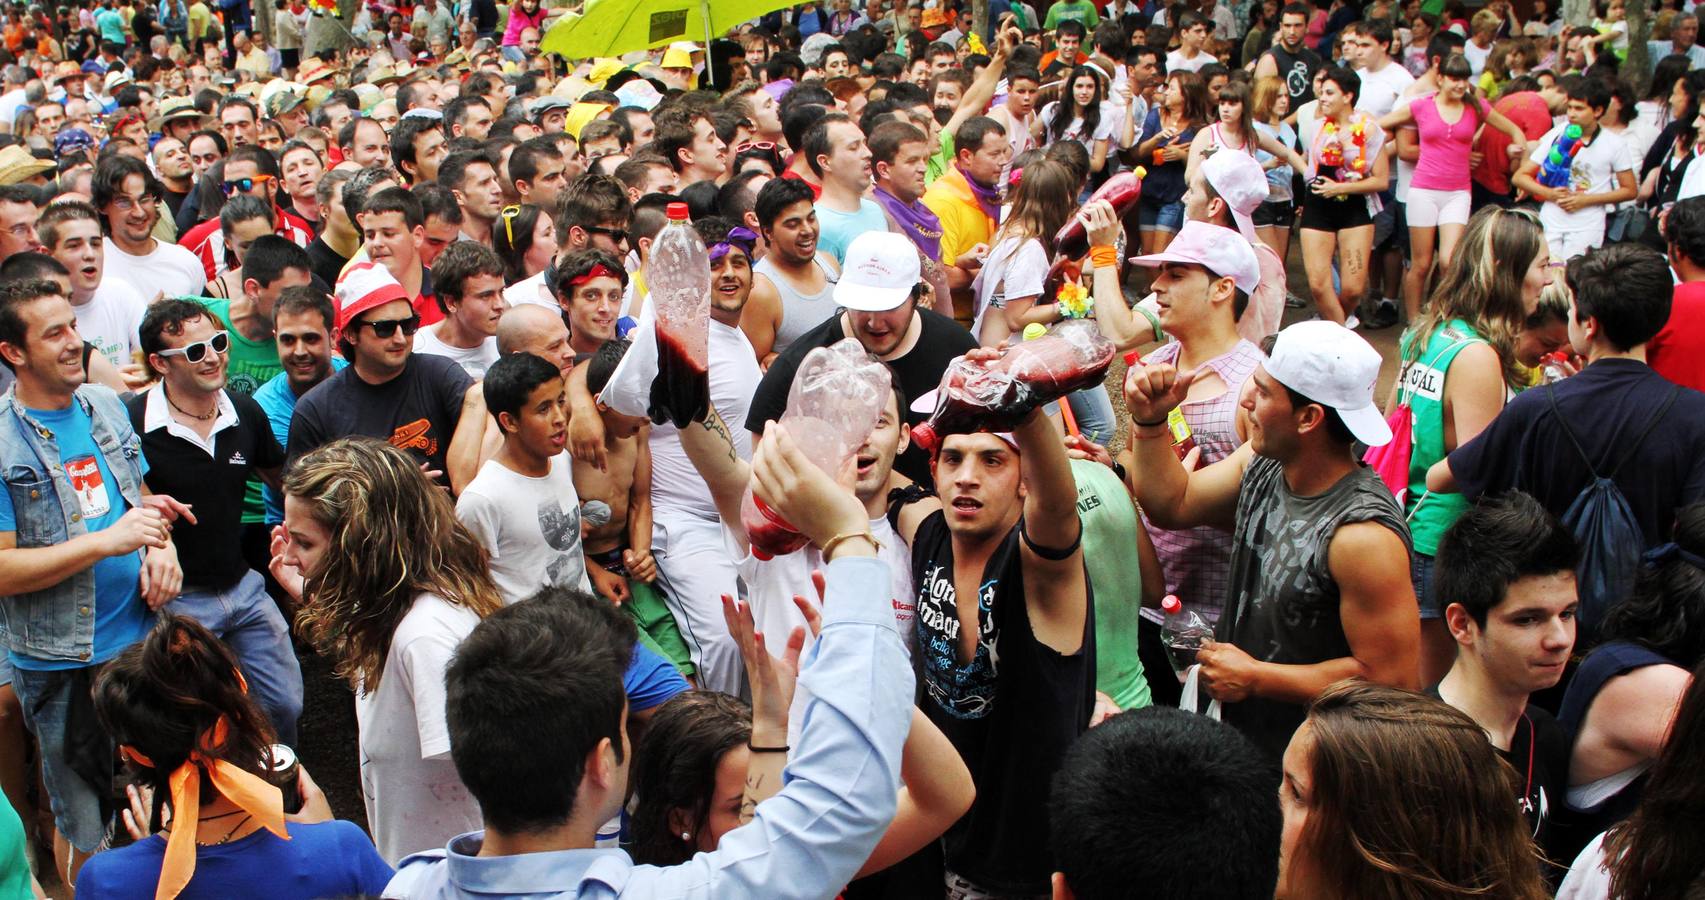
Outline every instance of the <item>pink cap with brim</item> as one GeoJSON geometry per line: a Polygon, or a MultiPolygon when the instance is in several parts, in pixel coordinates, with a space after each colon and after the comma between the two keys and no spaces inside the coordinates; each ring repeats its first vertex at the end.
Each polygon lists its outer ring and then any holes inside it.
{"type": "Polygon", "coordinates": [[[339,280],[335,288],[337,330],[340,335],[359,316],[365,312],[397,300],[410,301],[408,295],[387,269],[377,263],[363,262],[351,266],[339,280]]]}
{"type": "Polygon", "coordinates": [[[1231,277],[1239,290],[1251,294],[1260,283],[1259,264],[1249,240],[1237,232],[1220,226],[1198,221],[1188,221],[1163,252],[1130,258],[1133,264],[1146,267],[1158,267],[1166,263],[1198,264],[1217,277],[1231,277]]]}

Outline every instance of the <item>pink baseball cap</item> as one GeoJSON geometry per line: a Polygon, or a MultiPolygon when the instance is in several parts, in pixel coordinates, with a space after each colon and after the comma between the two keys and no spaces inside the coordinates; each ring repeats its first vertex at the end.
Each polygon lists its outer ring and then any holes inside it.
{"type": "Polygon", "coordinates": [[[1269,185],[1264,170],[1250,154],[1223,149],[1205,158],[1201,164],[1201,171],[1206,181],[1227,205],[1239,230],[1246,239],[1253,242],[1258,239],[1252,223],[1252,213],[1269,197],[1269,185]]]}
{"type": "Polygon", "coordinates": [[[1187,221],[1166,250],[1160,253],[1130,258],[1131,263],[1146,267],[1158,267],[1168,262],[1200,265],[1217,277],[1232,277],[1237,288],[1251,294],[1260,282],[1259,265],[1250,242],[1236,231],[1205,222],[1187,221]]]}

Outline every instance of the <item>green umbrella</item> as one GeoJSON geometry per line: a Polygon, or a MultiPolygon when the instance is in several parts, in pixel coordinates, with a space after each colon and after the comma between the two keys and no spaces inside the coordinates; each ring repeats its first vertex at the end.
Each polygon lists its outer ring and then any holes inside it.
{"type": "Polygon", "coordinates": [[[541,43],[541,52],[555,53],[569,59],[619,56],[634,51],[651,49],[677,41],[703,41],[707,48],[712,39],[747,21],[794,4],[798,0],[715,0],[714,4],[706,0],[588,0],[582,12],[564,15],[551,25],[541,43]]]}

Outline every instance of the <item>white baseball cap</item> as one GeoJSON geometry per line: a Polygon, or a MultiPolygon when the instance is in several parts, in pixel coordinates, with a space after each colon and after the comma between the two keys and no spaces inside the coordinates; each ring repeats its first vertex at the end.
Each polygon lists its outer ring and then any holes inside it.
{"type": "Polygon", "coordinates": [[[1131,258],[1131,263],[1146,267],[1158,267],[1169,262],[1200,265],[1217,277],[1231,277],[1239,290],[1251,294],[1260,283],[1259,264],[1249,241],[1231,229],[1205,222],[1187,220],[1164,252],[1131,258]]]}
{"type": "Polygon", "coordinates": [[[917,247],[903,234],[885,231],[868,231],[856,237],[847,248],[843,269],[833,295],[835,302],[846,309],[865,312],[884,312],[898,308],[912,296],[921,279],[921,267],[917,247]]]}
{"type": "Polygon", "coordinates": [[[1250,154],[1222,149],[1203,160],[1200,169],[1206,181],[1227,205],[1239,230],[1248,241],[1257,241],[1251,215],[1269,197],[1269,185],[1264,171],[1250,154]]]}
{"type": "Polygon", "coordinates": [[[1369,446],[1381,446],[1392,440],[1392,433],[1373,400],[1381,365],[1381,356],[1364,338],[1342,325],[1324,320],[1298,322],[1279,332],[1272,353],[1263,365],[1268,374],[1280,383],[1313,401],[1335,410],[1356,439],[1369,446]]]}

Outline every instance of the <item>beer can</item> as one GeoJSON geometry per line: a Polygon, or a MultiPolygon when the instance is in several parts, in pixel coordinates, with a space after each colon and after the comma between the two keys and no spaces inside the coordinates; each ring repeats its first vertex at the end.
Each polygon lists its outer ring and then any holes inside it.
{"type": "Polygon", "coordinates": [[[267,757],[264,761],[268,774],[268,780],[282,790],[284,812],[288,814],[299,812],[302,805],[299,789],[299,762],[295,753],[289,746],[277,742],[269,746],[267,757]]]}

